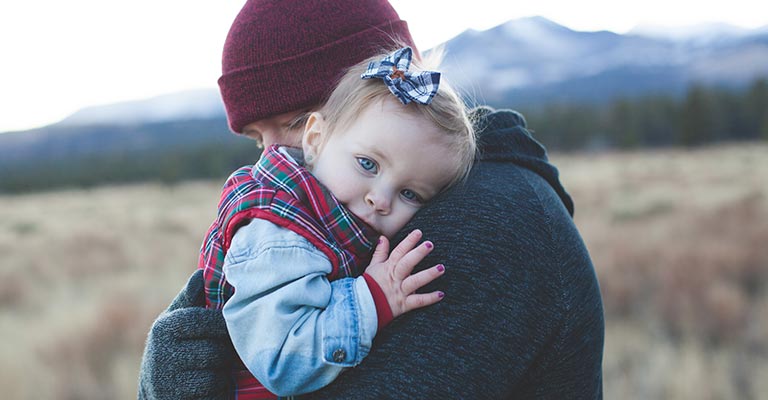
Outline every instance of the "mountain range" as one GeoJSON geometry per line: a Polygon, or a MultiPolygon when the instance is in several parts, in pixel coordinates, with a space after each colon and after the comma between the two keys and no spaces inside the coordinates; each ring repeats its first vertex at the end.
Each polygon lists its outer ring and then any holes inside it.
{"type": "MultiPolygon", "coordinates": [[[[608,31],[586,32],[575,31],[540,16],[513,20],[484,31],[468,30],[443,44],[444,59],[441,67],[447,78],[466,93],[470,102],[525,110],[552,103],[601,103],[620,97],[632,97],[653,94],[680,96],[694,83],[740,89],[759,77],[768,77],[768,27],[748,30],[725,25],[704,25],[683,29],[640,27],[626,34],[618,34],[608,31]]],[[[33,130],[0,134],[0,177],[36,160],[67,160],[76,157],[120,157],[172,148],[203,148],[209,144],[231,146],[243,139],[228,133],[223,106],[217,88],[164,95],[146,100],[91,107],[79,111],[58,123],[33,130]]]]}
{"type": "Polygon", "coordinates": [[[607,31],[581,32],[572,30],[541,17],[532,17],[510,21],[486,31],[467,31],[445,43],[445,75],[456,78],[457,86],[476,94],[480,103],[501,104],[515,108],[553,102],[599,102],[621,97],[655,94],[681,95],[692,83],[740,88],[757,78],[768,76],[768,27],[746,30],[724,25],[698,25],[685,30],[643,26],[624,35],[607,31]]]}
{"type": "MultiPolygon", "coordinates": [[[[446,77],[477,103],[517,108],[552,102],[583,102],[608,101],[620,96],[636,96],[650,93],[680,95],[693,83],[739,88],[761,77],[768,77],[768,26],[755,29],[746,29],[724,24],[703,24],[681,28],[641,26],[624,35],[606,31],[587,32],[575,31],[542,17],[528,17],[513,20],[484,31],[468,30],[442,44],[445,55],[441,67],[446,77]]],[[[55,125],[72,126],[98,124],[128,124],[161,122],[190,119],[207,119],[224,117],[224,109],[217,89],[211,88],[164,95],[145,100],[89,107],[75,113],[55,125]]]]}

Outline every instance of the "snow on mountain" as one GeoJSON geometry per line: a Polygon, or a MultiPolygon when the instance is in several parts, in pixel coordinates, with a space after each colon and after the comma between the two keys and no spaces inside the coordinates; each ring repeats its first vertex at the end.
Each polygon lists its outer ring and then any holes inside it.
{"type": "Polygon", "coordinates": [[[531,17],[514,20],[482,32],[468,31],[445,43],[446,55],[443,68],[447,78],[483,102],[505,102],[512,105],[520,102],[579,101],[611,98],[620,95],[639,95],[645,93],[680,93],[690,84],[697,81],[727,86],[742,85],[758,77],[768,75],[768,35],[765,30],[747,30],[723,24],[707,24],[673,30],[641,26],[630,34],[622,35],[607,31],[587,32],[574,31],[541,17],[531,17]]]}
{"type": "Polygon", "coordinates": [[[684,26],[673,26],[655,25],[647,24],[638,26],[629,31],[628,34],[679,42],[694,42],[698,44],[704,44],[719,40],[743,37],[752,33],[752,30],[724,23],[716,22],[710,22],[684,26]]]}

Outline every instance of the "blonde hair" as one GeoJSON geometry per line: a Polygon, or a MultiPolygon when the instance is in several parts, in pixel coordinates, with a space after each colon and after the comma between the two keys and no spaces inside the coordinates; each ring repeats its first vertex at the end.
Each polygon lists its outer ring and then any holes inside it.
{"type": "MultiPolygon", "coordinates": [[[[403,106],[405,110],[428,120],[443,133],[449,150],[457,155],[457,163],[453,178],[446,188],[465,180],[471,169],[477,151],[476,138],[472,124],[468,117],[467,109],[461,97],[441,75],[438,91],[430,104],[426,105],[413,102],[403,106]]],[[[368,64],[373,61],[379,61],[392,52],[387,51],[363,61],[349,68],[319,111],[323,115],[329,134],[326,138],[337,132],[350,126],[357,116],[370,105],[387,98],[395,98],[386,85],[381,79],[362,79],[361,74],[366,71],[368,64]]],[[[413,59],[408,72],[416,72],[426,70],[423,62],[413,59]]],[[[429,60],[429,64],[434,65],[439,63],[440,55],[429,60]]]]}

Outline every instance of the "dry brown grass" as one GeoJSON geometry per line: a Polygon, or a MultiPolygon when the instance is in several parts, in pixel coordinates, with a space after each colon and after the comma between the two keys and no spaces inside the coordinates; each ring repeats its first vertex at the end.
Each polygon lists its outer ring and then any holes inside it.
{"type": "MultiPolygon", "coordinates": [[[[751,399],[768,392],[768,144],[754,144],[700,150],[601,154],[582,156],[552,155],[576,204],[576,220],[596,265],[606,308],[606,342],[604,364],[605,399],[751,399]]],[[[0,197],[0,370],[3,399],[74,399],[135,398],[135,386],[144,337],[154,317],[167,305],[195,267],[199,242],[213,214],[220,183],[200,182],[173,186],[142,185],[0,197]]]]}
{"type": "Polygon", "coordinates": [[[561,173],[577,204],[576,221],[590,250],[599,278],[606,311],[606,342],[604,362],[606,398],[725,399],[752,399],[768,393],[768,288],[768,145],[756,144],[682,152],[630,153],[597,155],[593,157],[555,157],[561,173]]]}
{"type": "Polygon", "coordinates": [[[219,183],[190,183],[174,187],[147,185],[102,188],[94,190],[0,197],[0,329],[3,339],[0,343],[0,385],[5,399],[80,399],[135,398],[137,373],[145,336],[152,320],[166,305],[196,266],[200,240],[214,212],[219,183]]]}

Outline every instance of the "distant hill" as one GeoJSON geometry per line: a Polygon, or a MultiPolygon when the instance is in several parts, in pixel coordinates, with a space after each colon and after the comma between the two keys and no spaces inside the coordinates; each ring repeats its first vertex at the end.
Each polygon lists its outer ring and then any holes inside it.
{"type": "Polygon", "coordinates": [[[97,124],[107,124],[134,125],[138,123],[148,123],[195,119],[210,119],[221,118],[225,116],[224,108],[217,89],[209,88],[162,95],[144,100],[125,102],[89,107],[78,111],[61,121],[58,125],[75,126],[81,126],[97,124]]]}
{"type": "Polygon", "coordinates": [[[229,131],[225,117],[203,119],[193,119],[131,124],[101,124],[79,125],[57,124],[29,131],[0,134],[0,192],[22,192],[53,189],[61,187],[86,187],[108,183],[147,181],[173,182],[193,178],[215,178],[223,180],[235,168],[255,161],[261,153],[254,141],[233,134],[229,131]]]}

